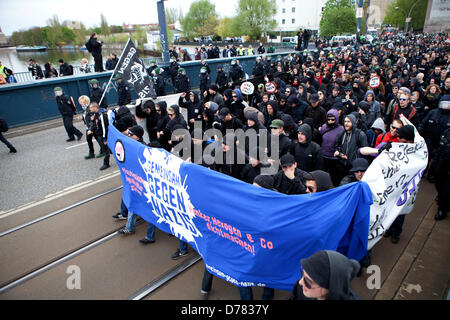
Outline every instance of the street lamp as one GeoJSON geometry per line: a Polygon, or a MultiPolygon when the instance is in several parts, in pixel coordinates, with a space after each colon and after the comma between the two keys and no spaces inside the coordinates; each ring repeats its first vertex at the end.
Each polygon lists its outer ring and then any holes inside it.
{"type": "Polygon", "coordinates": [[[412,11],[414,8],[421,0],[417,0],[411,7],[409,11],[408,15],[406,15],[406,11],[403,9],[399,7],[395,7],[395,9],[399,9],[402,10],[405,15],[405,33],[407,33],[409,26],[409,22],[411,19],[411,15],[412,11]]]}

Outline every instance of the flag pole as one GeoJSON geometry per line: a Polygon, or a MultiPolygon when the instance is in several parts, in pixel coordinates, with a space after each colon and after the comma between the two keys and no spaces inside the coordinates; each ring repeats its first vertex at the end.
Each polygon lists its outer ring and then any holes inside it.
{"type": "Polygon", "coordinates": [[[100,106],[103,99],[105,95],[113,77],[115,73],[120,61],[121,61],[123,54],[128,45],[131,40],[131,38],[129,38],[124,48],[112,74],[104,91],[101,98],[100,103],[99,101],[99,106],[100,106]]]}

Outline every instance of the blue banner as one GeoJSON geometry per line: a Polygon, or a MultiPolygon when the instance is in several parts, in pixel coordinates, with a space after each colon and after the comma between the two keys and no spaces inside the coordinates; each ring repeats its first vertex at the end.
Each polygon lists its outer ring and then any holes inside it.
{"type": "Polygon", "coordinates": [[[363,182],[351,184],[320,193],[289,196],[251,185],[195,164],[188,163],[161,149],[150,148],[122,134],[115,127],[109,126],[108,144],[119,166],[123,183],[123,199],[128,209],[165,232],[170,233],[187,242],[201,255],[208,270],[212,273],[238,286],[263,286],[290,291],[296,280],[300,278],[300,259],[310,256],[318,250],[336,250],[353,259],[359,260],[366,254],[369,228],[369,215],[372,196],[369,186],[363,182]]]}

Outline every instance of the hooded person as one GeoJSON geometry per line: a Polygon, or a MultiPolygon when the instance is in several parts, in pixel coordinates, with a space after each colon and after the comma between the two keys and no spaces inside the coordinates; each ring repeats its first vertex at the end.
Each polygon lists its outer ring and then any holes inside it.
{"type": "Polygon", "coordinates": [[[275,100],[270,100],[267,104],[267,105],[264,111],[263,109],[264,121],[265,119],[264,126],[267,128],[269,128],[273,120],[282,118],[281,117],[281,115],[278,110],[279,106],[278,107],[278,102],[275,100]]]}
{"type": "Polygon", "coordinates": [[[114,122],[113,124],[120,132],[124,132],[127,129],[137,124],[135,116],[132,114],[128,107],[124,106],[120,106],[118,109],[114,110],[115,114],[114,122]]]}
{"type": "Polygon", "coordinates": [[[181,128],[186,129],[188,128],[187,124],[183,116],[180,112],[179,107],[178,105],[171,105],[167,110],[168,115],[170,119],[166,126],[159,135],[162,136],[169,141],[171,140],[171,136],[176,127],[176,126],[181,128]]]}
{"type": "MultiPolygon", "coordinates": [[[[335,144],[338,136],[344,131],[344,127],[339,123],[339,114],[338,110],[334,109],[330,109],[327,113],[327,122],[321,127],[319,131],[322,136],[322,151],[324,164],[323,165],[324,170],[330,173],[334,171],[337,165],[338,159],[334,157],[335,148],[335,144]]],[[[340,181],[333,181],[333,185],[337,185],[340,181]]]]}
{"type": "Polygon", "coordinates": [[[181,94],[178,101],[178,105],[182,108],[187,109],[188,123],[191,130],[193,130],[194,122],[202,120],[203,106],[196,91],[189,91],[189,94],[183,93],[181,94]]]}
{"type": "Polygon", "coordinates": [[[287,106],[285,109],[285,113],[290,114],[293,118],[296,124],[303,120],[306,111],[308,107],[308,104],[298,99],[296,95],[292,95],[288,97],[287,102],[287,106]]]}
{"type": "Polygon", "coordinates": [[[312,141],[316,142],[317,144],[322,145],[322,137],[319,130],[320,129],[314,128],[314,121],[312,118],[306,117],[305,117],[302,122],[301,124],[305,124],[309,125],[312,131],[312,141]]]}
{"type": "Polygon", "coordinates": [[[302,124],[302,125],[298,127],[298,135],[297,140],[291,147],[290,153],[294,156],[297,163],[297,168],[307,172],[318,170],[322,169],[323,163],[322,150],[320,146],[316,143],[312,141],[312,131],[310,126],[306,124],[302,124]]]}
{"type": "Polygon", "coordinates": [[[274,181],[273,176],[269,175],[261,175],[263,174],[256,176],[254,180],[253,181],[253,185],[255,185],[269,190],[276,191],[274,188],[274,181]]]}
{"type": "Polygon", "coordinates": [[[302,270],[302,278],[294,284],[290,300],[362,300],[350,287],[350,284],[357,274],[360,269],[360,265],[357,260],[349,259],[337,251],[323,250],[319,250],[311,256],[300,261],[302,270]]]}
{"type": "Polygon", "coordinates": [[[170,119],[169,115],[167,113],[167,103],[164,101],[158,101],[155,106],[156,118],[156,125],[153,131],[156,131],[156,136],[162,148],[167,149],[165,150],[170,150],[170,146],[168,144],[168,139],[160,135],[161,133],[166,127],[170,119]]]}
{"type": "Polygon", "coordinates": [[[236,89],[232,90],[232,101],[230,107],[231,112],[240,119],[242,120],[246,119],[244,117],[244,110],[248,105],[244,100],[244,99],[239,89],[236,89]]]}
{"type": "Polygon", "coordinates": [[[385,126],[384,122],[382,118],[377,118],[372,124],[369,130],[366,131],[366,135],[368,140],[368,143],[370,147],[374,147],[377,139],[378,135],[383,134],[385,131],[385,126]]]}
{"type": "Polygon", "coordinates": [[[305,191],[308,193],[313,193],[325,191],[329,190],[333,188],[333,185],[331,179],[330,174],[324,171],[320,170],[316,170],[307,174],[305,179],[306,181],[306,186],[307,190],[305,191]]]}
{"type": "Polygon", "coordinates": [[[294,121],[293,117],[289,114],[284,113],[281,117],[282,122],[283,120],[284,126],[284,131],[287,136],[292,140],[297,138],[297,134],[298,124],[294,121]]]}
{"type": "Polygon", "coordinates": [[[350,114],[345,117],[344,122],[344,131],[339,134],[336,140],[334,156],[339,159],[339,163],[335,174],[337,175],[336,178],[340,181],[344,175],[346,175],[351,165],[352,161],[356,159],[358,155],[358,149],[364,147],[368,146],[367,138],[364,132],[357,128],[357,124],[356,119],[354,115],[350,114]]]}
{"type": "Polygon", "coordinates": [[[156,132],[154,129],[156,126],[157,121],[157,117],[155,109],[155,104],[152,100],[148,100],[144,102],[137,105],[135,110],[136,112],[136,117],[143,119],[146,119],[146,126],[147,132],[149,136],[149,141],[157,139],[156,138],[156,132]]]}
{"type": "Polygon", "coordinates": [[[374,119],[381,117],[381,107],[379,102],[375,100],[376,98],[374,91],[370,90],[368,90],[365,95],[364,97],[364,101],[368,102],[370,104],[369,111],[370,113],[374,113],[375,115],[374,119]],[[372,97],[369,96],[371,95],[372,97]]]}

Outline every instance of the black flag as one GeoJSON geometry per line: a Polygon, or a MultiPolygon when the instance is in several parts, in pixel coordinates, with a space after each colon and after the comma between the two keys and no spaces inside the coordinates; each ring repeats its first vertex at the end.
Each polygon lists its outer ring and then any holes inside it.
{"type": "Polygon", "coordinates": [[[130,38],[127,44],[118,63],[116,68],[117,72],[123,79],[127,83],[133,86],[136,93],[138,94],[139,98],[157,98],[156,92],[153,86],[153,83],[146,71],[144,64],[140,58],[136,48],[130,38]]]}

